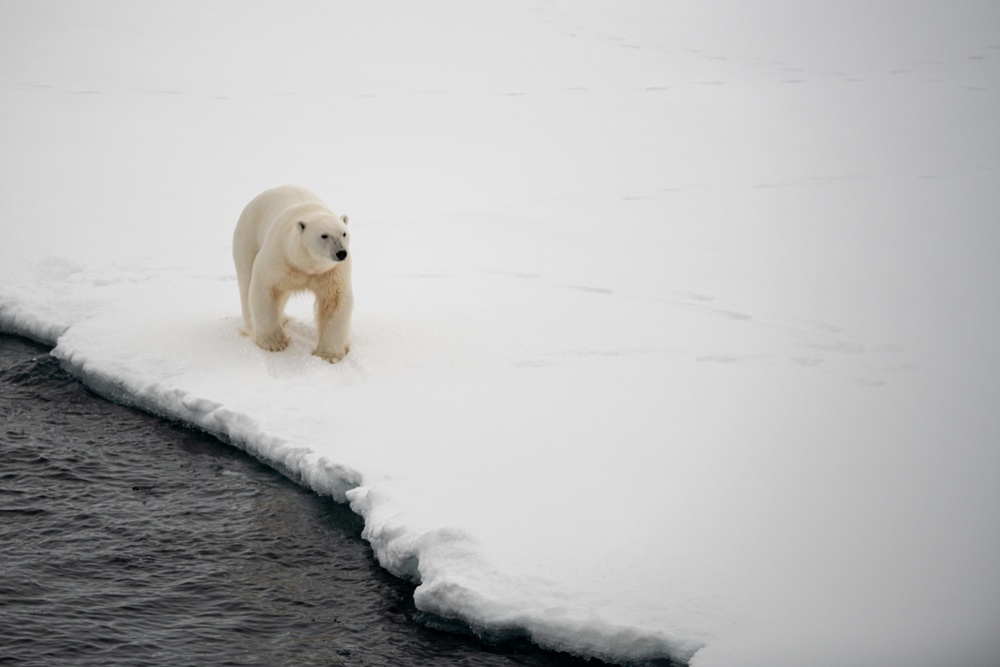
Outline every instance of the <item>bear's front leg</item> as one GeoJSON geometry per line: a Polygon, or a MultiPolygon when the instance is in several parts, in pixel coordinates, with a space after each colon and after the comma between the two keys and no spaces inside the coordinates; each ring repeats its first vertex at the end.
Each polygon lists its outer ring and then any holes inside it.
{"type": "Polygon", "coordinates": [[[331,295],[325,298],[317,294],[316,313],[318,336],[318,344],[313,353],[325,360],[332,363],[339,361],[348,353],[350,345],[349,337],[353,300],[351,293],[347,292],[331,295]]]}
{"type": "Polygon", "coordinates": [[[252,281],[250,292],[250,308],[253,327],[253,338],[256,344],[261,348],[268,351],[281,351],[288,347],[290,340],[282,326],[282,312],[285,300],[274,288],[256,284],[252,281]]]}

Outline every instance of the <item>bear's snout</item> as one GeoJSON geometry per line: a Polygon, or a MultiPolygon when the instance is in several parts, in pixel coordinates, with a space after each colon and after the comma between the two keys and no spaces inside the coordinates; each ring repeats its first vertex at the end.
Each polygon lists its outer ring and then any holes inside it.
{"type": "Polygon", "coordinates": [[[335,256],[338,261],[342,261],[346,258],[348,254],[346,250],[338,250],[340,251],[336,252],[335,256]]]}

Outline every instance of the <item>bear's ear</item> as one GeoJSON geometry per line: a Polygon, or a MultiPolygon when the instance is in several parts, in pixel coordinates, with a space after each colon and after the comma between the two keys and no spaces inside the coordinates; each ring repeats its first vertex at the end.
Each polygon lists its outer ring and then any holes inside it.
{"type": "Polygon", "coordinates": [[[304,231],[306,226],[304,221],[297,221],[297,226],[300,232],[304,231]]]}
{"type": "Polygon", "coordinates": [[[343,223],[346,224],[348,223],[348,217],[346,214],[342,214],[340,217],[343,223]]]}

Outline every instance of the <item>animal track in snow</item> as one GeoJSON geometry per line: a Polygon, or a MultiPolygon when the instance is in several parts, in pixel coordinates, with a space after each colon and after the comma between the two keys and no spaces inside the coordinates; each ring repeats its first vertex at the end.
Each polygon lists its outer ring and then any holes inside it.
{"type": "Polygon", "coordinates": [[[557,286],[570,290],[586,292],[598,294],[605,294],[609,295],[614,293],[613,289],[603,287],[583,285],[577,285],[563,284],[557,286]]]}

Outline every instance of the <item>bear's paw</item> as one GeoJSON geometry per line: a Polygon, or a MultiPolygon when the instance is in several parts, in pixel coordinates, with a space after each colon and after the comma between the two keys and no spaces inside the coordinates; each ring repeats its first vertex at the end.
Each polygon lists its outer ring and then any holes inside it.
{"type": "Polygon", "coordinates": [[[341,360],[346,355],[349,350],[349,345],[343,349],[336,351],[315,349],[313,354],[330,363],[335,363],[341,360]]]}
{"type": "Polygon", "coordinates": [[[260,336],[256,338],[256,342],[259,347],[268,351],[281,351],[287,348],[291,340],[284,331],[280,330],[267,336],[260,336]]]}

